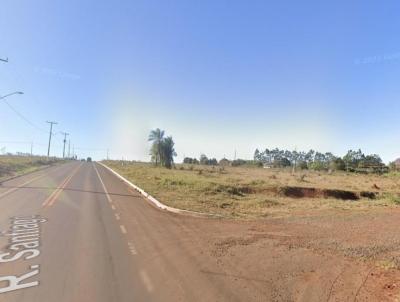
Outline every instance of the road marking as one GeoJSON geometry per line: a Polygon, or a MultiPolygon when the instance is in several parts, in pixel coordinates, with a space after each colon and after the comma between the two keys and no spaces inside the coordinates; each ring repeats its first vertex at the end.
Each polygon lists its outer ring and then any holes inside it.
{"type": "Polygon", "coordinates": [[[115,206],[113,205],[111,206],[112,210],[116,210],[115,206]]]}
{"type": "MultiPolygon", "coordinates": [[[[46,222],[46,219],[36,215],[31,216],[21,217],[15,217],[11,218],[12,223],[8,231],[2,232],[2,236],[6,236],[9,237],[9,246],[7,247],[8,251],[0,252],[0,263],[4,263],[17,261],[30,260],[40,256],[40,224],[46,222]]],[[[38,276],[36,281],[31,280],[33,276],[39,275],[39,264],[29,265],[28,272],[20,276],[8,275],[10,276],[0,276],[0,294],[27,288],[38,286],[39,284],[38,276]],[[31,282],[27,282],[25,281],[30,278],[31,282]]]]}
{"type": "Polygon", "coordinates": [[[140,276],[148,292],[152,292],[153,290],[153,286],[148,275],[147,275],[146,271],[142,270],[140,272],[140,276]]]}
{"type": "Polygon", "coordinates": [[[134,245],[132,244],[134,243],[128,242],[129,249],[132,255],[137,255],[137,252],[134,245]]]}
{"type": "Polygon", "coordinates": [[[104,192],[105,193],[109,203],[112,203],[112,201],[111,197],[110,197],[106,187],[100,175],[96,166],[96,164],[93,164],[98,177],[102,185],[104,192]]]}
{"type": "Polygon", "coordinates": [[[48,206],[52,206],[55,202],[59,196],[65,188],[72,178],[77,172],[80,168],[82,164],[80,164],[72,173],[71,175],[68,175],[61,185],[44,201],[42,205],[44,207],[48,206]]]}
{"type": "Polygon", "coordinates": [[[120,220],[120,215],[116,213],[115,216],[116,220],[120,220]]]}
{"type": "Polygon", "coordinates": [[[122,225],[120,225],[121,232],[124,234],[128,233],[127,232],[126,228],[122,225]]]}
{"type": "Polygon", "coordinates": [[[1,198],[8,195],[25,186],[41,178],[42,178],[48,174],[43,174],[28,181],[14,188],[10,189],[7,191],[0,194],[0,198],[1,198]]]}

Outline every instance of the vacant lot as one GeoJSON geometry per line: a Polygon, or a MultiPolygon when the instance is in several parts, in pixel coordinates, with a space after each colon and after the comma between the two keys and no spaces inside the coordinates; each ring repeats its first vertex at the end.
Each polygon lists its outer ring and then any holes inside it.
{"type": "Polygon", "coordinates": [[[210,255],[217,260],[215,268],[202,270],[206,274],[220,278],[228,278],[238,286],[246,289],[249,281],[252,285],[251,290],[257,289],[253,296],[263,296],[265,301],[400,301],[400,246],[398,192],[400,176],[395,174],[379,175],[363,175],[340,173],[296,172],[258,168],[209,167],[178,165],[176,169],[168,170],[141,163],[107,161],[108,165],[165,203],[174,207],[221,214],[230,217],[259,217],[259,219],[194,219],[185,216],[165,215],[165,220],[174,219],[181,228],[196,232],[201,254],[210,255]],[[350,200],[340,198],[344,197],[357,197],[350,200]]]}
{"type": "Polygon", "coordinates": [[[339,172],[330,173],[326,172],[304,171],[298,171],[294,173],[290,170],[238,167],[216,167],[192,165],[177,165],[175,169],[170,170],[155,167],[151,164],[116,161],[105,161],[106,164],[166,204],[178,208],[203,212],[220,214],[229,217],[242,217],[285,216],[303,212],[310,209],[337,209],[344,210],[348,209],[361,210],[378,207],[396,207],[400,201],[399,194],[400,175],[396,174],[374,175],[369,175],[339,172]]]}
{"type": "Polygon", "coordinates": [[[19,175],[37,170],[43,167],[51,165],[56,163],[57,161],[53,159],[48,159],[45,157],[40,157],[36,156],[32,157],[22,156],[0,156],[0,181],[13,176],[19,175]]]}

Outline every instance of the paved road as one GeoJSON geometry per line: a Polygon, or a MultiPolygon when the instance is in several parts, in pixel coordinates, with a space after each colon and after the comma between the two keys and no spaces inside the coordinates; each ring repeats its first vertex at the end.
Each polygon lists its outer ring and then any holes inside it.
{"type": "Polygon", "coordinates": [[[203,252],[202,242],[195,235],[205,231],[197,229],[198,220],[194,218],[179,218],[154,208],[102,166],[94,163],[72,162],[20,177],[0,185],[0,230],[5,233],[0,238],[0,301],[12,302],[17,301],[41,302],[112,301],[243,301],[243,292],[232,290],[230,281],[213,274],[215,264],[208,254],[203,252]],[[183,219],[187,223],[179,223],[183,219]]]}

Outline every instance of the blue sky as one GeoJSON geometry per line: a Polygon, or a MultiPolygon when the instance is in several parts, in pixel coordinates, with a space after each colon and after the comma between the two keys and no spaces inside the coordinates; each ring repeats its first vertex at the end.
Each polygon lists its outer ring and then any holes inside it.
{"type": "MultiPolygon", "coordinates": [[[[386,162],[400,156],[399,94],[400,64],[400,20],[397,15],[400,8],[398,1],[337,1],[329,3],[318,1],[157,1],[148,0],[92,1],[82,0],[56,1],[4,0],[0,12],[0,57],[9,57],[9,63],[0,65],[0,95],[17,90],[25,91],[25,95],[9,97],[8,102],[37,126],[33,128],[0,101],[0,149],[5,146],[7,151],[28,151],[33,140],[35,153],[45,153],[48,136],[46,120],[58,120],[55,132],[68,131],[79,156],[105,157],[107,147],[112,158],[149,160],[147,137],[149,130],[159,126],[175,138],[178,161],[185,155],[198,157],[202,152],[210,156],[232,158],[236,148],[238,157],[251,158],[256,148],[316,149],[342,155],[349,149],[362,148],[365,153],[379,153],[386,162]]],[[[62,136],[58,134],[54,137],[53,154],[62,155],[62,136]]]]}

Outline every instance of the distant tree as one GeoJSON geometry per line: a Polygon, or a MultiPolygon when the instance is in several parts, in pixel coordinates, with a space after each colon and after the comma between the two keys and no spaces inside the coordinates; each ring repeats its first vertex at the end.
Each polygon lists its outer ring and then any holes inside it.
{"type": "Polygon", "coordinates": [[[199,161],[195,158],[185,157],[183,161],[183,163],[188,164],[199,164],[199,161]]]}
{"type": "Polygon", "coordinates": [[[237,160],[233,160],[231,163],[231,165],[235,167],[238,166],[244,165],[248,162],[246,160],[240,159],[235,159],[237,160]]]}
{"type": "Polygon", "coordinates": [[[398,171],[398,166],[395,161],[393,161],[389,163],[388,167],[390,171],[398,171]]]}
{"type": "Polygon", "coordinates": [[[183,161],[184,164],[192,164],[193,163],[193,159],[189,157],[185,157],[183,161]]]}
{"type": "Polygon", "coordinates": [[[297,163],[297,167],[302,170],[304,170],[308,169],[308,166],[306,161],[302,160],[297,163]]]}
{"type": "Polygon", "coordinates": [[[342,171],[346,169],[346,165],[344,161],[340,157],[332,160],[329,165],[330,169],[335,170],[340,170],[342,171]]]}
{"type": "Polygon", "coordinates": [[[208,158],[205,154],[201,154],[200,159],[200,164],[205,165],[211,165],[215,166],[218,165],[218,162],[216,158],[208,158]]]}
{"type": "Polygon", "coordinates": [[[147,141],[149,141],[153,142],[151,149],[151,155],[152,161],[154,161],[156,166],[160,164],[161,164],[161,144],[164,138],[164,134],[166,133],[158,128],[156,129],[151,131],[147,141]]]}
{"type": "Polygon", "coordinates": [[[219,165],[224,166],[228,166],[230,165],[230,161],[228,160],[229,159],[223,158],[219,161],[219,165]]]}
{"type": "Polygon", "coordinates": [[[160,165],[167,168],[171,168],[173,164],[176,153],[174,147],[174,142],[171,136],[164,137],[165,131],[161,130],[158,128],[151,131],[149,135],[148,141],[152,141],[151,152],[151,159],[155,164],[156,166],[160,165]]]}
{"type": "Polygon", "coordinates": [[[177,155],[174,148],[175,143],[174,142],[172,138],[172,136],[168,136],[161,141],[161,152],[162,156],[161,157],[162,161],[162,165],[169,169],[171,168],[174,162],[173,158],[177,155]]]}
{"type": "Polygon", "coordinates": [[[345,156],[343,158],[344,163],[345,161],[346,169],[350,169],[354,170],[354,169],[358,168],[359,163],[365,158],[365,156],[362,152],[360,148],[358,151],[349,150],[345,156]]]}
{"type": "Polygon", "coordinates": [[[209,165],[213,165],[214,166],[218,165],[218,162],[216,158],[211,158],[213,159],[209,159],[208,164],[209,165]]]}
{"type": "Polygon", "coordinates": [[[203,165],[207,165],[208,163],[208,158],[205,154],[201,154],[200,159],[200,164],[203,165]]]}
{"type": "Polygon", "coordinates": [[[255,161],[260,161],[261,163],[262,159],[262,156],[259,150],[257,149],[256,148],[254,155],[254,157],[253,157],[255,161]]]}
{"type": "Polygon", "coordinates": [[[287,158],[283,157],[279,158],[275,158],[273,162],[274,167],[288,167],[292,164],[291,163],[287,158]]]}
{"type": "Polygon", "coordinates": [[[265,149],[262,153],[256,148],[253,159],[267,165],[272,165],[276,167],[296,166],[303,169],[306,168],[318,170],[326,170],[330,169],[335,170],[344,170],[365,172],[376,171],[382,172],[387,171],[387,167],[383,163],[380,157],[377,154],[365,155],[360,149],[356,151],[349,150],[346,155],[342,158],[337,157],[330,152],[323,153],[310,150],[307,152],[299,152],[296,150],[293,151],[276,149],[265,149]]]}

